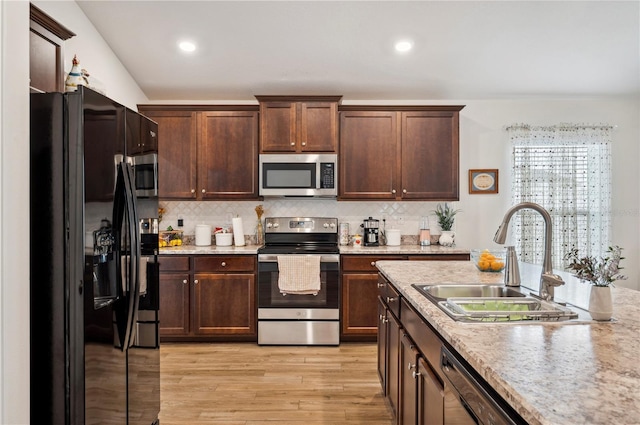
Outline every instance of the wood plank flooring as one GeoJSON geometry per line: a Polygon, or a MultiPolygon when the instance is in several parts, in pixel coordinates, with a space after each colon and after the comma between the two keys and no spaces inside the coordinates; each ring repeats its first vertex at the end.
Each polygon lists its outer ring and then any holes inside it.
{"type": "Polygon", "coordinates": [[[296,346],[261,346],[251,343],[166,343],[161,345],[161,404],[160,425],[207,425],[214,424],[237,425],[334,425],[389,425],[393,422],[390,410],[381,392],[381,387],[377,374],[376,344],[346,343],[336,347],[296,346]]]}

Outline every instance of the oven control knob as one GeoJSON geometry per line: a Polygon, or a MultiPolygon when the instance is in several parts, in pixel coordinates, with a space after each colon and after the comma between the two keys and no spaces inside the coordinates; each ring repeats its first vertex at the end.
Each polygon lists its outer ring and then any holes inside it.
{"type": "Polygon", "coordinates": [[[335,223],[330,223],[329,227],[334,228],[335,228],[335,223]]]}
{"type": "Polygon", "coordinates": [[[267,229],[268,228],[272,228],[273,226],[274,225],[270,222],[266,224],[267,229]]]}
{"type": "Polygon", "coordinates": [[[279,223],[274,223],[273,226],[274,228],[278,228],[279,227],[279,223]]]}
{"type": "Polygon", "coordinates": [[[324,223],[323,226],[324,228],[328,228],[329,226],[329,224],[328,223],[324,223]]]}

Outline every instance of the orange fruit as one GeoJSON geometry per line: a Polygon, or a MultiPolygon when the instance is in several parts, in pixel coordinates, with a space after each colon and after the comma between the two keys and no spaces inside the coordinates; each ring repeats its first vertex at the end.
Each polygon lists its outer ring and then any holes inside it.
{"type": "Polygon", "coordinates": [[[504,263],[500,261],[494,261],[492,262],[491,262],[490,266],[493,271],[499,271],[503,269],[504,267],[504,263]]]}

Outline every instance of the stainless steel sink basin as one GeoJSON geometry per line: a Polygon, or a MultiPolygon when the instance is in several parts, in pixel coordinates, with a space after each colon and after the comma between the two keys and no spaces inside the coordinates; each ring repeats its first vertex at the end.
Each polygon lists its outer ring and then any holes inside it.
{"type": "Polygon", "coordinates": [[[565,321],[578,318],[578,314],[568,308],[558,304],[527,296],[514,288],[498,285],[466,284],[436,285],[422,285],[414,284],[413,287],[452,318],[458,321],[475,322],[513,322],[536,321],[565,321]]]}
{"type": "Polygon", "coordinates": [[[414,284],[413,286],[424,295],[439,301],[454,297],[474,298],[479,297],[490,297],[494,298],[499,297],[523,297],[527,296],[514,288],[497,285],[475,284],[462,284],[440,285],[422,285],[414,284]]]}

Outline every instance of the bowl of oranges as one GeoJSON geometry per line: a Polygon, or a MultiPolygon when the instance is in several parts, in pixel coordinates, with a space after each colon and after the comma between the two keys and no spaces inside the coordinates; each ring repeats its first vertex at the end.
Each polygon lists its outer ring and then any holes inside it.
{"type": "Polygon", "coordinates": [[[506,250],[473,249],[470,254],[471,260],[478,269],[483,272],[493,272],[495,273],[500,272],[504,269],[505,265],[506,250]]]}

